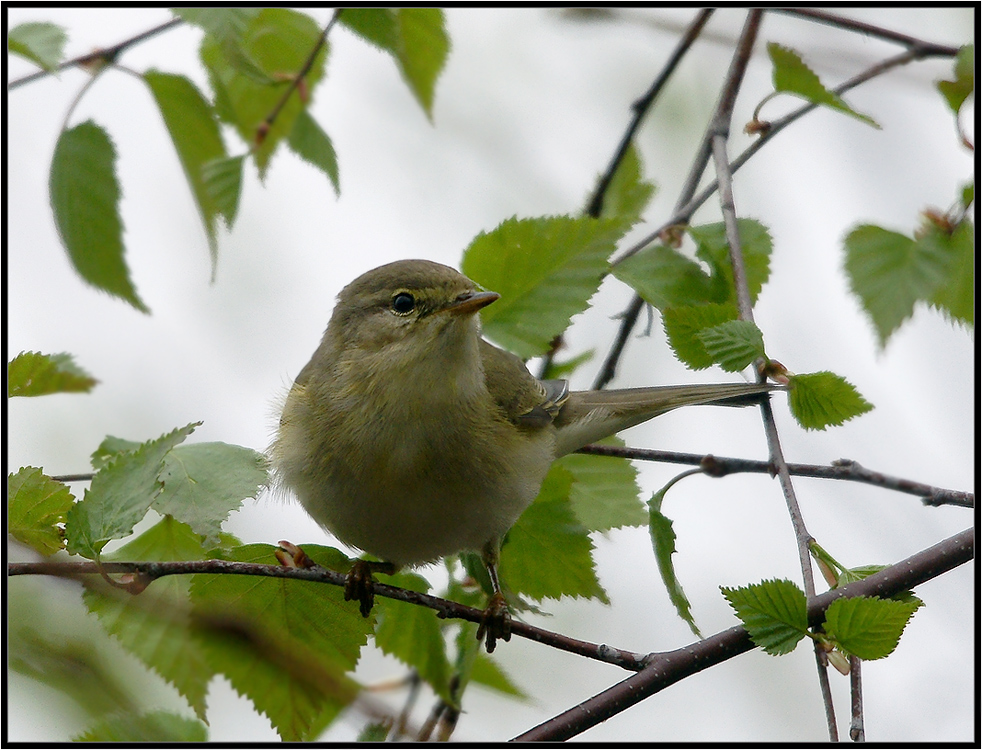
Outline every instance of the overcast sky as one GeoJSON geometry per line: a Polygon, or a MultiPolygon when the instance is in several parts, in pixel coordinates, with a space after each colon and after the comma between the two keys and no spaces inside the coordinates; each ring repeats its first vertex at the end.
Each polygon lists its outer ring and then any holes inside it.
{"type": "MultiPolygon", "coordinates": [[[[13,400],[9,405],[8,466],[41,465],[50,474],[86,471],[89,455],[107,434],[141,441],[203,419],[191,440],[227,442],[264,450],[270,441],[279,401],[318,343],[338,290],[357,275],[384,262],[419,256],[457,266],[470,239],[509,218],[578,212],[622,135],[634,100],[649,87],[695,10],[630,12],[623,22],[582,24],[551,11],[455,9],[446,13],[453,49],[437,88],[433,125],[428,122],[389,59],[339,27],[332,32],[327,76],[311,107],[339,154],[342,194],[336,199],[325,177],[284,150],[275,157],[264,185],[247,173],[237,226],[221,237],[217,279],[212,285],[207,244],[174,152],[146,87],[129,75],[110,71],[85,95],[70,124],[93,118],[110,132],[118,149],[127,260],[137,290],[154,314],[147,316],[82,284],[67,263],[50,214],[46,177],[57,133],[87,74],[73,69],[8,94],[7,358],[20,351],[68,352],[101,382],[91,394],[13,400]]],[[[848,102],[883,125],[880,131],[832,111],[815,112],[774,140],[738,174],[734,187],[737,212],[767,224],[775,241],[771,278],[755,312],[770,354],[798,373],[830,369],[851,381],[877,409],[839,428],[816,434],[797,428],[780,399],[775,400],[787,459],[813,464],[849,457],[872,469],[959,490],[973,487],[974,336],[921,308],[882,352],[842,273],[842,237],[856,224],[870,222],[910,234],[925,206],[947,209],[972,173],[972,156],[957,144],[952,118],[932,83],[951,74],[949,61],[927,61],[899,70],[849,93],[848,102]]],[[[583,736],[591,740],[821,741],[826,735],[811,650],[802,645],[790,658],[750,653],[673,687],[583,736]]],[[[864,667],[868,739],[880,741],[964,741],[972,738],[975,593],[971,568],[965,566],[917,590],[928,606],[915,615],[895,655],[864,667]]],[[[683,480],[668,496],[663,510],[676,521],[678,572],[703,633],[713,633],[737,622],[717,589],[779,576],[801,580],[793,536],[778,484],[762,477],[683,480]]],[[[626,529],[597,539],[599,572],[612,606],[573,600],[543,603],[554,616],[529,621],[573,636],[637,651],[672,650],[693,640],[658,581],[646,529],[626,529]]],[[[847,565],[895,562],[971,525],[970,510],[923,507],[917,498],[859,485],[800,479],[796,486],[810,533],[847,565]]],[[[723,78],[744,12],[718,11],[638,138],[647,173],[660,187],[637,237],[668,217],[723,78]]],[[[466,693],[458,740],[507,739],[623,679],[619,671],[515,638],[494,654],[534,701],[523,705],[475,690],[466,693]]],[[[765,41],[793,46],[833,86],[899,50],[883,42],[791,18],[767,15],[736,109],[730,155],[751,143],[741,128],[771,85],[765,41]]],[[[755,458],[767,455],[756,410],[699,409],[678,411],[624,434],[630,445],[755,458]]],[[[169,19],[166,9],[14,8],[8,21],[51,20],[69,29],[69,56],[111,44],[169,19]]],[[[261,499],[233,515],[226,527],[247,542],[330,543],[297,505],[261,499]]],[[[656,316],[652,337],[631,339],[614,387],[733,379],[717,370],[691,374],[669,353],[656,316]]],[[[574,376],[574,387],[588,388],[632,292],[610,278],[566,337],[570,354],[597,347],[598,357],[574,376]]],[[[848,11],[851,15],[932,41],[956,45],[972,40],[972,11],[891,9],[848,11]]],[[[10,739],[63,739],[82,729],[70,709],[51,719],[52,692],[31,693],[19,676],[11,680],[10,739]]],[[[207,89],[197,53],[201,32],[184,26],[129,50],[120,61],[132,69],[182,72],[207,89]]],[[[220,679],[209,696],[211,740],[273,740],[274,730],[220,679]]],[[[370,654],[358,670],[366,682],[402,673],[399,664],[370,654]]],[[[643,499],[676,474],[677,467],[642,466],[643,499]]],[[[843,735],[848,725],[848,680],[831,675],[843,735]]],[[[363,720],[355,714],[333,726],[325,739],[352,739],[363,720]]],[[[711,200],[694,221],[719,221],[718,203],[711,200]]],[[[764,110],[773,119],[795,104],[777,99],[764,110]]],[[[33,70],[24,60],[10,59],[10,79],[33,70]]],[[[245,147],[226,131],[230,153],[245,147]]],[[[323,24],[330,10],[311,12],[323,24]]]]}

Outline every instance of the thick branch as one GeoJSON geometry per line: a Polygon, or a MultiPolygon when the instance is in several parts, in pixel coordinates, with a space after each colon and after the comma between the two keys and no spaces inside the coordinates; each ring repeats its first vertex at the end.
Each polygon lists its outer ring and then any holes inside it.
{"type": "MultiPolygon", "coordinates": [[[[559,741],[571,738],[689,676],[754,648],[752,641],[744,628],[737,626],[675,651],[649,655],[647,666],[639,673],[517,737],[515,741],[559,741]]],[[[820,625],[830,604],[838,598],[857,596],[889,597],[930,580],[971,560],[974,555],[974,529],[968,529],[867,578],[817,596],[809,600],[808,611],[810,626],[820,625]]]]}

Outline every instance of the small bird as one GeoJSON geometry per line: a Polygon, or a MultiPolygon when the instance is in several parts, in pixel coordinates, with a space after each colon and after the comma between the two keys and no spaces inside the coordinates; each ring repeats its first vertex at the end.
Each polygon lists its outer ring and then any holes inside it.
{"type": "Polygon", "coordinates": [[[403,260],[378,267],[357,278],[342,290],[320,345],[297,378],[287,398],[271,453],[277,481],[294,492],[309,515],[344,543],[379,558],[381,563],[358,562],[349,577],[345,598],[359,598],[364,616],[370,611],[372,574],[429,562],[466,550],[480,551],[495,590],[478,638],[486,633],[489,652],[497,638],[509,639],[507,612],[496,571],[500,540],[534,499],[554,459],[682,405],[710,403],[750,403],[775,387],[765,384],[692,385],[570,392],[567,381],[535,379],[519,358],[481,339],[478,311],[500,298],[450,267],[425,260],[403,260]]]}

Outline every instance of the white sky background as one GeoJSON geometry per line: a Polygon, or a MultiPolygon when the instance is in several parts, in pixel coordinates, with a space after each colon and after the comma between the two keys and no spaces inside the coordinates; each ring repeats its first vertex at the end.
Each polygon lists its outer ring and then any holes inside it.
{"type": "MultiPolygon", "coordinates": [[[[48,167],[59,127],[86,74],[73,69],[8,94],[7,358],[22,350],[67,351],[101,382],[92,393],[10,401],[8,467],[35,465],[53,474],[87,471],[89,455],[107,434],[141,441],[201,419],[192,441],[223,441],[264,450],[271,437],[277,402],[316,347],[340,287],[362,272],[393,259],[421,257],[456,265],[473,236],[507,218],[579,212],[629,122],[630,104],[650,86],[695,10],[630,11],[629,22],[585,24],[567,21],[551,10],[456,10],[447,13],[453,49],[437,88],[433,126],[413,99],[391,60],[339,27],[332,31],[328,75],[316,92],[312,112],[332,138],[340,160],[342,195],[336,200],[325,176],[281,148],[263,185],[247,174],[236,228],[221,238],[217,281],[212,285],[206,240],[171,143],[146,87],[129,75],[108,71],[76,108],[72,125],[91,117],[110,132],[118,149],[127,260],[137,290],[154,314],[147,316],[82,284],[70,267],[55,232],[47,195],[48,167]]],[[[738,214],[762,220],[775,239],[772,273],[755,312],[770,354],[798,373],[829,369],[850,380],[877,409],[838,429],[807,434],[794,424],[781,397],[775,400],[787,460],[822,464],[845,456],[879,471],[955,489],[973,488],[974,336],[921,308],[878,355],[873,332],[843,277],[841,239],[853,225],[869,221],[910,234],[926,205],[946,209],[972,174],[972,156],[958,145],[950,113],[932,83],[950,75],[950,61],[927,61],[891,73],[847,94],[846,101],[884,126],[880,132],[837,112],[816,112],[783,133],[738,173],[734,188],[738,214]]],[[[802,644],[792,656],[776,659],[755,651],[678,684],[582,736],[592,741],[820,741],[827,737],[811,649],[802,644]]],[[[976,590],[971,566],[964,566],[917,589],[928,606],[915,615],[895,655],[864,666],[867,739],[881,741],[964,741],[973,737],[976,590]]],[[[685,479],[668,494],[663,510],[676,521],[678,573],[703,633],[712,634],[737,622],[717,589],[777,577],[801,580],[792,532],[778,483],[761,476],[685,479]]],[[[832,555],[848,565],[895,562],[971,525],[971,510],[923,507],[917,498],[863,485],[801,479],[796,484],[808,529],[832,555]]],[[[692,641],[660,584],[645,528],[598,537],[599,572],[612,606],[569,599],[542,605],[555,616],[529,621],[576,637],[643,652],[675,649],[692,641]]],[[[638,138],[647,174],[660,188],[638,238],[668,217],[726,70],[745,13],[720,10],[664,95],[638,138]]],[[[457,740],[507,739],[627,677],[621,671],[515,638],[494,655],[533,701],[523,705],[474,688],[466,692],[457,740]]],[[[877,40],[769,13],[736,106],[730,155],[751,143],[741,129],[771,84],[765,41],[794,46],[827,83],[835,85],[900,49],[877,40]]],[[[761,458],[767,455],[757,410],[681,410],[624,434],[630,445],[761,458]]],[[[47,19],[68,27],[70,56],[116,42],[170,18],[164,9],[10,9],[9,24],[47,19]]],[[[13,674],[10,681],[10,740],[63,740],[85,728],[70,702],[13,674]]],[[[570,355],[595,346],[599,355],[574,377],[574,387],[589,387],[632,293],[610,278],[566,337],[570,355]]],[[[330,543],[297,505],[251,501],[225,525],[246,542],[330,543]]],[[[731,379],[719,371],[688,373],[669,353],[657,317],[651,338],[631,338],[614,387],[731,379]]],[[[956,45],[972,41],[971,10],[891,8],[847,13],[927,40],[956,45]]],[[[120,58],[124,66],[184,73],[207,89],[197,53],[201,32],[185,26],[133,48],[120,58]]],[[[275,740],[269,723],[218,679],[209,696],[212,741],[275,740]]],[[[358,671],[366,682],[402,674],[398,663],[368,654],[358,671]]],[[[677,466],[642,466],[643,498],[681,470],[677,466]]],[[[848,732],[848,680],[831,672],[841,736],[848,732]]],[[[353,739],[364,720],[349,714],[324,739],[353,739]]],[[[698,224],[720,220],[715,198],[694,218],[698,224]]],[[[776,99],[763,114],[773,120],[797,102],[776,99]]],[[[9,80],[33,70],[25,61],[10,58],[9,80]]],[[[227,131],[230,153],[245,148],[227,131]]]]}

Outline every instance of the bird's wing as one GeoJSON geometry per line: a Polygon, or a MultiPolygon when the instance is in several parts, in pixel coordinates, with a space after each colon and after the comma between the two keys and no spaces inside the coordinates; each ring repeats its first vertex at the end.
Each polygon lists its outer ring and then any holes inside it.
{"type": "Polygon", "coordinates": [[[509,421],[520,426],[531,427],[543,427],[552,423],[569,396],[568,382],[564,380],[539,381],[530,374],[521,359],[482,340],[482,360],[485,372],[485,381],[490,393],[509,421]]]}

